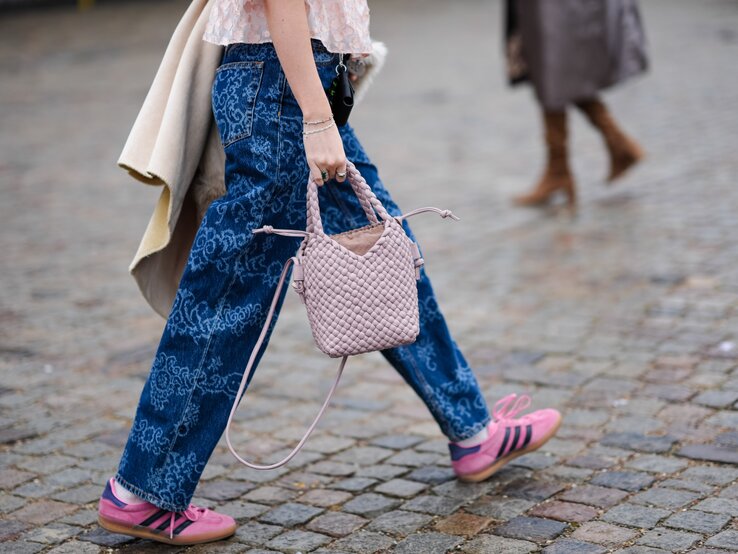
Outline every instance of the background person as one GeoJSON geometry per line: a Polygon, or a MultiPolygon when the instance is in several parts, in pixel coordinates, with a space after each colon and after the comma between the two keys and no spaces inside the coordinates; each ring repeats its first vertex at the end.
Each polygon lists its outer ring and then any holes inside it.
{"type": "Polygon", "coordinates": [[[517,204],[532,206],[544,205],[562,192],[570,206],[576,204],[576,185],[568,162],[568,141],[567,108],[575,105],[602,135],[610,158],[609,183],[620,177],[643,157],[644,153],[639,145],[622,130],[599,96],[599,92],[646,70],[647,64],[644,33],[636,0],[506,0],[506,51],[508,62],[508,75],[511,83],[531,82],[542,111],[548,160],[543,174],[531,191],[514,199],[517,204]]]}

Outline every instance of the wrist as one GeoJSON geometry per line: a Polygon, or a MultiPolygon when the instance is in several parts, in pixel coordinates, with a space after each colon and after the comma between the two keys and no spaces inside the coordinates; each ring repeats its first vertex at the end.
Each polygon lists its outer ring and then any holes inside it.
{"type": "Polygon", "coordinates": [[[321,133],[335,127],[335,122],[332,117],[325,122],[317,122],[313,124],[308,123],[303,125],[303,136],[305,137],[316,134],[321,133]]]}
{"type": "Polygon", "coordinates": [[[329,119],[332,117],[332,111],[329,104],[328,105],[327,100],[324,105],[315,106],[307,107],[303,110],[303,121],[319,121],[329,119]]]}
{"type": "Polygon", "coordinates": [[[334,118],[332,114],[326,117],[319,119],[306,119],[308,118],[303,119],[303,127],[307,128],[308,127],[313,127],[328,124],[334,123],[334,118]]]}

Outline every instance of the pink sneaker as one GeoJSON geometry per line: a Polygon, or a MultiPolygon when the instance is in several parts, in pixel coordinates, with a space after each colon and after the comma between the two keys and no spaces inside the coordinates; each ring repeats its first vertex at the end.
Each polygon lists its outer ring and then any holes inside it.
{"type": "Polygon", "coordinates": [[[531,400],[528,395],[511,394],[503,398],[496,403],[493,410],[493,421],[488,425],[489,437],[482,443],[472,447],[462,447],[455,443],[449,443],[453,469],[458,477],[464,481],[478,482],[486,479],[495,473],[512,460],[524,454],[534,451],[539,448],[555,435],[562,421],[562,415],[555,409],[542,409],[516,419],[512,419],[516,414],[530,406],[531,400]]]}
{"type": "Polygon", "coordinates": [[[98,521],[103,528],[111,532],[133,536],[176,545],[190,545],[209,542],[227,538],[235,533],[236,523],[234,519],[226,515],[192,505],[183,512],[173,512],[161,509],[148,502],[127,504],[115,496],[114,479],[110,479],[99,502],[98,521]]]}

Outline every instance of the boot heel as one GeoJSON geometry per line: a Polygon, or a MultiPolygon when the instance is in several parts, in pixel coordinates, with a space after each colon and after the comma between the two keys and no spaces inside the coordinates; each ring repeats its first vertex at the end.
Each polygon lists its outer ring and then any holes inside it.
{"type": "Polygon", "coordinates": [[[546,167],[542,176],[532,191],[528,193],[514,198],[515,205],[524,206],[542,206],[548,204],[553,197],[559,192],[563,192],[566,196],[568,205],[575,205],[576,197],[574,181],[568,162],[567,146],[568,132],[566,111],[556,112],[544,111],[545,141],[548,153],[548,159],[546,167]]]}

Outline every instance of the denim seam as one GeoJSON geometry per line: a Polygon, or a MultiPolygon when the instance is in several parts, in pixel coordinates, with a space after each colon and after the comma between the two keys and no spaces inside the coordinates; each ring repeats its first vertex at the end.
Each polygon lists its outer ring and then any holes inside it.
{"type": "Polygon", "coordinates": [[[237,61],[224,63],[218,66],[216,70],[216,74],[217,74],[226,69],[242,67],[249,66],[257,66],[263,70],[264,62],[265,61],[253,60],[250,61],[247,60],[243,61],[237,61]]]}
{"type": "MultiPolygon", "coordinates": [[[[214,333],[221,316],[225,298],[230,291],[238,275],[234,274],[225,293],[218,304],[218,311],[211,327],[205,347],[200,361],[192,382],[193,383],[188,396],[182,407],[181,415],[173,429],[173,436],[165,451],[161,451],[163,455],[161,468],[167,467],[167,461],[169,456],[173,450],[179,436],[179,429],[183,423],[192,399],[197,383],[201,371],[207,357],[214,333]]],[[[243,255],[243,252],[238,258],[237,263],[243,255]]],[[[140,492],[143,492],[137,487],[135,488],[140,492]]],[[[148,492],[146,496],[150,496],[148,492]]]]}
{"type": "MultiPolygon", "coordinates": [[[[169,455],[173,450],[179,435],[177,431],[184,421],[195,390],[197,381],[207,358],[212,340],[217,324],[221,320],[222,314],[222,310],[226,299],[238,277],[237,271],[233,276],[219,303],[217,316],[214,322],[197,371],[193,380],[193,386],[183,408],[181,417],[175,428],[175,434],[166,452],[164,459],[163,467],[166,467],[166,461],[169,455]]],[[[260,214],[259,222],[255,227],[260,227],[264,219],[264,213],[267,205],[270,205],[274,195],[274,187],[271,187],[269,198],[265,205],[264,211],[260,214]]],[[[251,240],[244,250],[237,258],[233,267],[237,267],[246,254],[251,240]]]]}
{"type": "MultiPolygon", "coordinates": [[[[225,292],[218,303],[218,308],[216,316],[211,327],[207,342],[204,349],[203,354],[199,363],[192,382],[193,384],[189,392],[187,399],[183,405],[182,414],[177,424],[174,428],[174,436],[167,449],[164,459],[164,468],[169,455],[172,451],[179,435],[178,431],[184,421],[194,393],[201,372],[207,358],[212,341],[217,325],[220,321],[225,300],[237,277],[235,272],[225,292]]],[[[238,264],[245,253],[244,250],[238,257],[235,263],[238,264]]]]}
{"type": "MultiPolygon", "coordinates": [[[[239,275],[234,271],[234,275],[230,282],[219,303],[217,315],[213,325],[198,368],[193,380],[193,385],[191,389],[182,411],[182,415],[175,428],[175,435],[167,450],[162,468],[167,466],[166,462],[169,455],[173,450],[177,440],[180,436],[177,432],[183,423],[190,405],[196,388],[196,384],[208,355],[213,336],[218,323],[221,319],[222,311],[225,301],[239,275]]],[[[246,249],[236,259],[234,266],[238,266],[246,254],[246,249]]],[[[263,212],[261,217],[259,222],[263,221],[263,212]]]]}
{"type": "Polygon", "coordinates": [[[281,139],[282,127],[282,111],[284,103],[284,97],[286,89],[286,77],[284,74],[283,70],[280,69],[279,79],[281,80],[281,88],[280,99],[277,111],[277,166],[276,177],[277,185],[281,187],[281,157],[282,143],[281,139]]]}

